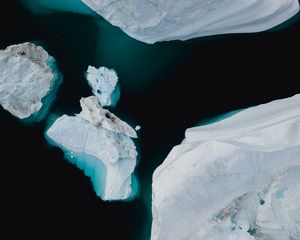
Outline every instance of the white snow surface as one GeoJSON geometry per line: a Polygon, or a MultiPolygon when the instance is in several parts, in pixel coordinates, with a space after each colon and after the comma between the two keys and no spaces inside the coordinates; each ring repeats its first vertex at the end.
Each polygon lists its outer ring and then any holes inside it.
{"type": "Polygon", "coordinates": [[[186,130],[185,138],[181,144],[174,147],[165,160],[155,171],[153,175],[152,213],[153,217],[151,240],[221,240],[293,240],[300,239],[300,98],[300,94],[295,96],[246,109],[226,119],[210,125],[191,128],[186,130]]]}
{"type": "Polygon", "coordinates": [[[50,57],[46,51],[41,47],[28,42],[10,46],[5,49],[0,51],[0,105],[5,109],[15,116],[21,119],[27,118],[41,109],[42,105],[42,98],[47,95],[55,79],[54,75],[51,69],[47,64],[47,61],[50,57]]]}
{"type": "Polygon", "coordinates": [[[103,17],[113,25],[119,27],[130,36],[138,40],[148,43],[153,43],[158,41],[177,40],[185,40],[197,37],[230,33],[236,33],[257,32],[267,30],[284,22],[296,14],[299,10],[299,4],[298,0],[81,0],[86,5],[103,17]]]}

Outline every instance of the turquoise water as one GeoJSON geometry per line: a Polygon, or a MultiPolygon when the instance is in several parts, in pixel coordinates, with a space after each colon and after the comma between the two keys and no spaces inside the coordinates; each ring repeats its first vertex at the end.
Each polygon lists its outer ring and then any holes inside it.
{"type": "Polygon", "coordinates": [[[112,108],[116,107],[117,104],[119,100],[120,96],[121,89],[118,83],[117,85],[113,92],[111,96],[111,103],[112,103],[110,107],[112,108]]]}
{"type": "Polygon", "coordinates": [[[240,109],[238,110],[230,111],[230,112],[222,114],[215,116],[210,117],[202,120],[196,125],[198,126],[203,126],[212,124],[223,120],[235,115],[236,114],[242,111],[244,109],[240,109]]]}

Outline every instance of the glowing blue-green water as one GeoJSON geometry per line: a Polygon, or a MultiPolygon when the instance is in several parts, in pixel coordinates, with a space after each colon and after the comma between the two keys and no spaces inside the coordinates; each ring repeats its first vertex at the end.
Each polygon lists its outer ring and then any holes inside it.
{"type": "Polygon", "coordinates": [[[120,87],[118,83],[117,85],[113,92],[111,96],[111,106],[109,107],[115,107],[117,104],[119,100],[120,96],[120,87]]]}
{"type": "Polygon", "coordinates": [[[104,196],[107,170],[105,165],[98,159],[92,156],[82,153],[77,153],[71,152],[65,149],[64,151],[65,153],[65,158],[71,163],[76,165],[79,169],[83,170],[84,174],[89,177],[90,177],[93,187],[98,197],[100,197],[100,198],[104,196]]]}
{"type": "Polygon", "coordinates": [[[205,119],[199,122],[200,123],[196,125],[200,126],[200,125],[202,126],[211,124],[221,121],[230,117],[238,113],[244,109],[240,109],[238,110],[230,111],[230,112],[223,114],[215,116],[208,118],[205,119]]]}

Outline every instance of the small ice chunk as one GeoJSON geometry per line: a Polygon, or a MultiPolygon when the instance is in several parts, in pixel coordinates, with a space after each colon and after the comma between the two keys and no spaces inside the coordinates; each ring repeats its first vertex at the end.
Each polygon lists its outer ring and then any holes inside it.
{"type": "Polygon", "coordinates": [[[101,67],[98,69],[92,66],[89,66],[87,70],[86,77],[87,80],[92,89],[93,94],[96,96],[99,102],[102,106],[115,106],[119,98],[120,93],[119,92],[119,88],[117,84],[118,82],[118,77],[116,73],[113,69],[109,69],[105,67],[101,67]]]}

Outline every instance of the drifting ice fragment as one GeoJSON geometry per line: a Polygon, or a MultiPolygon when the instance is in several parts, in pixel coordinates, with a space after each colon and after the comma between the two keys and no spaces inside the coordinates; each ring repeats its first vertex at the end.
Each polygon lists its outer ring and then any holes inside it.
{"type": "Polygon", "coordinates": [[[120,95],[119,88],[117,84],[118,80],[118,77],[115,71],[107,68],[105,67],[101,67],[98,69],[92,66],[89,66],[86,75],[87,80],[92,89],[93,94],[96,96],[99,102],[102,106],[115,106],[118,100],[120,95]]]}

